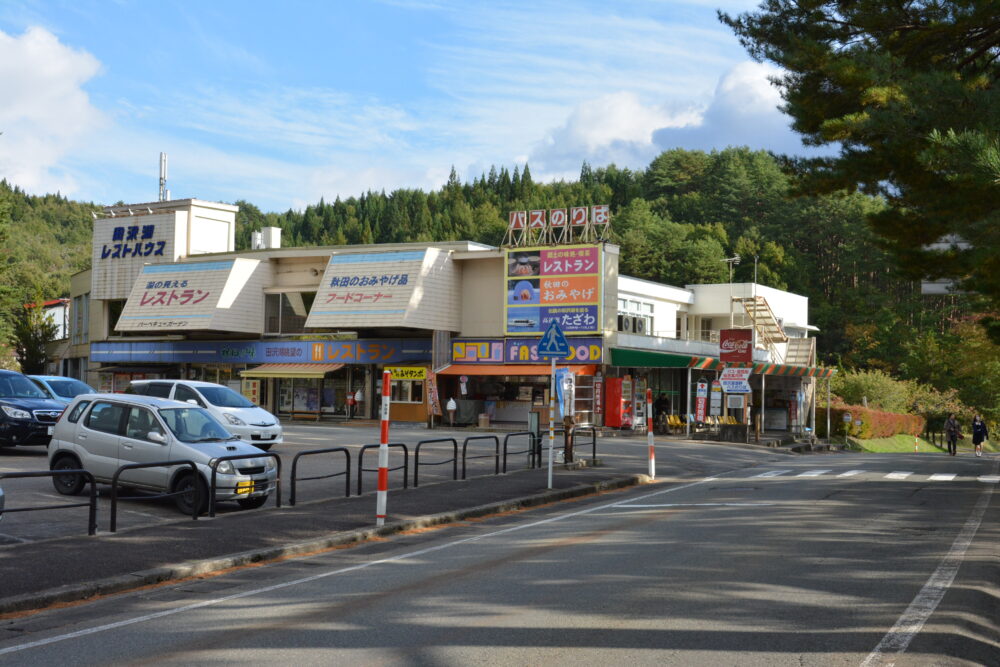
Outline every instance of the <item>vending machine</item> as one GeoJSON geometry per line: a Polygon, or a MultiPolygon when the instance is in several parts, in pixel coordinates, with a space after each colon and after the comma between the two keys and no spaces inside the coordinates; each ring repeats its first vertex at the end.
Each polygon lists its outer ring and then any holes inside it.
{"type": "Polygon", "coordinates": [[[604,382],[605,388],[605,426],[626,429],[633,428],[635,414],[634,407],[634,391],[631,376],[625,376],[621,378],[606,378],[604,382]]]}

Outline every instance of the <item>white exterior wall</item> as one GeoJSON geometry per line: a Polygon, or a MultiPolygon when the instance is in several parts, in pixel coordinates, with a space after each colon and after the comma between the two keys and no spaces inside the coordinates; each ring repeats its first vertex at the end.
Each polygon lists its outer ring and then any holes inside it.
{"type": "MultiPolygon", "coordinates": [[[[756,295],[764,297],[778,321],[796,324],[802,327],[808,324],[808,297],[803,296],[761,285],[755,285],[748,283],[732,284],[732,296],[738,298],[749,298],[756,295]]],[[[708,285],[689,285],[685,287],[693,293],[694,301],[689,310],[690,314],[698,317],[725,318],[727,327],[730,310],[730,284],[710,284],[708,285]]],[[[734,309],[736,326],[740,326],[741,322],[750,325],[742,306],[736,305],[734,309]]]]}
{"type": "MultiPolygon", "coordinates": [[[[619,276],[617,294],[618,299],[632,298],[653,304],[653,329],[650,333],[653,337],[674,338],[680,337],[676,327],[676,320],[679,313],[686,313],[690,306],[694,301],[694,294],[688,290],[625,276],[619,276]]],[[[617,300],[614,307],[617,309],[617,300]]]]}

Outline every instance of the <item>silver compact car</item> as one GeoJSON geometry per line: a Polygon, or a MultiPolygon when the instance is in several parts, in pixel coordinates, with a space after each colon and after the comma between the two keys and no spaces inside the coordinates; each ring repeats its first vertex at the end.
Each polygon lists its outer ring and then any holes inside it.
{"type": "MultiPolygon", "coordinates": [[[[184,513],[203,512],[207,509],[212,467],[217,463],[216,500],[236,500],[244,509],[263,506],[277,482],[277,463],[264,452],[232,435],[208,410],[191,404],[149,396],[122,394],[85,394],[75,397],[55,426],[48,448],[49,467],[52,471],[82,469],[91,473],[98,482],[110,483],[118,469],[125,465],[188,459],[196,464],[198,475],[193,475],[189,466],[151,467],[123,471],[119,478],[121,485],[158,492],[173,492],[176,505],[184,513]],[[218,462],[222,457],[255,454],[260,458],[218,462]],[[195,485],[200,486],[201,506],[195,507],[195,485]]],[[[75,495],[83,489],[85,481],[78,473],[53,476],[54,488],[63,495],[75,495]]]]}

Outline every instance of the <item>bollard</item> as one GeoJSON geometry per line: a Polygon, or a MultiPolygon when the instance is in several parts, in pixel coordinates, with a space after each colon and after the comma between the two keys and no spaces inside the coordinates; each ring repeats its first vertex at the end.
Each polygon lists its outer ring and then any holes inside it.
{"type": "Polygon", "coordinates": [[[383,526],[385,522],[387,502],[388,478],[388,446],[390,403],[390,390],[391,374],[390,370],[384,370],[382,380],[382,394],[379,457],[377,489],[377,509],[376,520],[377,526],[383,526]]]}

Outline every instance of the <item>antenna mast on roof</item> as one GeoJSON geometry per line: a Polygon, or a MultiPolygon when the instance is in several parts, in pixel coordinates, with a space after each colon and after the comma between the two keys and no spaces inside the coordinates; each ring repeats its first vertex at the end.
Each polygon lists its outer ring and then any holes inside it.
{"type": "Polygon", "coordinates": [[[169,200],[169,190],[166,189],[167,171],[167,154],[162,152],[160,154],[159,196],[158,201],[162,202],[169,200]]]}

